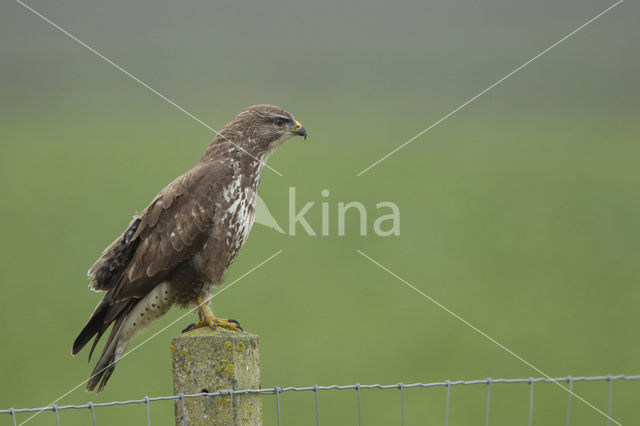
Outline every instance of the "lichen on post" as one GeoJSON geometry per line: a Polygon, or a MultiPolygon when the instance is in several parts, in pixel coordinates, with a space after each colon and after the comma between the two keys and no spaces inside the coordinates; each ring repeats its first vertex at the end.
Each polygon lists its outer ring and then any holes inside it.
{"type": "MultiPolygon", "coordinates": [[[[173,338],[170,346],[172,358],[174,394],[195,394],[203,392],[215,392],[223,390],[260,389],[260,374],[258,336],[246,333],[229,331],[219,328],[217,332],[205,327],[184,333],[173,338]]],[[[230,396],[226,396],[207,396],[179,399],[175,401],[175,411],[176,425],[184,426],[182,402],[188,426],[206,425],[228,425],[232,423],[230,396]]],[[[262,416],[261,395],[255,394],[233,394],[233,425],[262,425],[262,416]]]]}

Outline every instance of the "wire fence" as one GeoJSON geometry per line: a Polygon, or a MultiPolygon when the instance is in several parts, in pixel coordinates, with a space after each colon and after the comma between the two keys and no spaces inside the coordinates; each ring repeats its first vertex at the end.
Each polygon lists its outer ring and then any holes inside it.
{"type": "MultiPolygon", "coordinates": [[[[528,425],[532,426],[533,422],[534,396],[534,384],[539,383],[567,383],[569,390],[573,391],[573,384],[577,382],[608,382],[608,413],[607,425],[611,425],[613,413],[613,381],[619,381],[640,380],[640,375],[607,375],[605,376],[569,376],[551,379],[545,378],[530,378],[463,380],[423,383],[417,383],[405,384],[401,382],[396,384],[386,385],[375,384],[367,385],[359,384],[297,387],[283,387],[275,386],[271,388],[235,390],[223,390],[215,392],[192,394],[181,394],[169,396],[151,397],[146,396],[141,399],[100,403],[89,402],[82,405],[55,405],[37,408],[12,408],[0,410],[0,414],[7,414],[11,416],[14,426],[18,426],[16,414],[49,411],[54,412],[57,426],[61,425],[59,412],[66,410],[84,410],[89,409],[93,426],[97,426],[96,418],[94,409],[98,407],[109,407],[136,404],[141,404],[146,407],[147,425],[151,426],[150,403],[160,401],[180,401],[185,426],[187,426],[184,404],[184,399],[204,397],[229,397],[229,411],[233,413],[233,395],[252,394],[257,394],[274,396],[276,400],[277,422],[279,426],[281,421],[280,404],[280,394],[287,392],[313,392],[315,396],[315,413],[316,425],[320,426],[320,413],[318,399],[319,391],[340,390],[355,390],[357,394],[358,426],[362,426],[362,414],[361,391],[369,389],[380,389],[385,390],[394,389],[400,391],[400,424],[404,425],[404,390],[412,388],[446,387],[446,397],[445,426],[449,426],[449,412],[451,388],[457,386],[487,385],[485,425],[489,426],[492,388],[494,384],[529,384],[529,408],[528,425]]],[[[566,426],[571,425],[572,392],[568,392],[566,426]]],[[[233,414],[230,419],[233,426],[233,414]]]]}

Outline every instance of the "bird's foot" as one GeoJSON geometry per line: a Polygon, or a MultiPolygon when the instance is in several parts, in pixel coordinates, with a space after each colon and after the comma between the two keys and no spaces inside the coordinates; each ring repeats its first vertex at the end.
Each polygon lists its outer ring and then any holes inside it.
{"type": "Polygon", "coordinates": [[[196,329],[204,327],[210,327],[214,330],[217,330],[217,327],[221,327],[233,331],[244,331],[237,320],[231,319],[226,319],[218,318],[213,316],[201,321],[197,323],[193,323],[186,327],[182,332],[183,333],[196,329]]]}
{"type": "Polygon", "coordinates": [[[225,319],[214,317],[210,318],[207,318],[205,321],[208,326],[215,330],[219,327],[225,328],[225,329],[233,331],[244,331],[237,320],[233,319],[225,319]]]}
{"type": "Polygon", "coordinates": [[[224,319],[215,317],[207,304],[207,302],[201,295],[197,299],[198,304],[197,309],[200,320],[198,323],[190,325],[185,331],[189,331],[198,328],[207,326],[215,330],[219,327],[221,327],[231,331],[244,331],[240,325],[239,322],[233,319],[224,319]]]}

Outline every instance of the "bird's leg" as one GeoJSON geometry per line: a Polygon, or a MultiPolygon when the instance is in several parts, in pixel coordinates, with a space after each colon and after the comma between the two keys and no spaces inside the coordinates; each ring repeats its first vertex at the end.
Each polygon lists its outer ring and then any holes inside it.
{"type": "Polygon", "coordinates": [[[197,310],[200,320],[198,323],[188,327],[185,331],[208,326],[215,330],[219,327],[234,331],[243,330],[238,321],[231,319],[224,319],[215,317],[204,298],[198,295],[197,301],[198,305],[197,310]]]}

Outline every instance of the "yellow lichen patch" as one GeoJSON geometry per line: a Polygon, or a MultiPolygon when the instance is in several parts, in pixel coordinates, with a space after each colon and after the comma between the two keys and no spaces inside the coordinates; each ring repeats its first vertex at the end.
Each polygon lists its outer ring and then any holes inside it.
{"type": "MultiPolygon", "coordinates": [[[[211,391],[226,390],[241,386],[254,389],[259,387],[259,354],[256,337],[226,331],[221,328],[216,332],[205,328],[182,334],[172,339],[172,360],[174,368],[174,390],[178,392],[183,389],[198,391],[205,388],[211,391]]],[[[192,398],[184,400],[185,410],[189,413],[188,426],[221,426],[230,424],[231,400],[228,395],[214,397],[192,398]]],[[[236,394],[232,396],[234,424],[247,426],[260,424],[258,419],[261,415],[260,395],[248,394],[236,394]]],[[[177,401],[176,419],[178,424],[183,424],[179,401],[177,401]]]]}
{"type": "Polygon", "coordinates": [[[225,367],[228,362],[228,360],[218,357],[217,356],[217,361],[215,369],[218,373],[222,372],[225,368],[225,367]]]}

